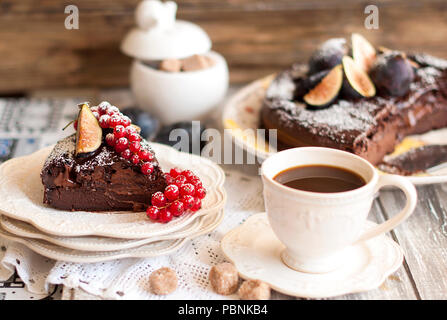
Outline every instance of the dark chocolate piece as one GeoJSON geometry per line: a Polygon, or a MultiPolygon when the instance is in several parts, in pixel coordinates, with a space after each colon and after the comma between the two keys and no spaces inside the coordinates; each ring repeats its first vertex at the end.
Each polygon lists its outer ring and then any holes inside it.
{"type": "Polygon", "coordinates": [[[394,174],[409,175],[424,172],[429,169],[441,164],[447,162],[447,145],[428,145],[412,149],[398,156],[388,159],[385,158],[383,162],[378,165],[379,169],[385,172],[394,174]]]}
{"type": "MultiPolygon", "coordinates": [[[[156,159],[153,161],[154,169],[153,173],[149,175],[142,174],[139,167],[121,157],[110,147],[104,143],[92,154],[86,157],[75,157],[75,134],[59,141],[51,152],[44,165],[41,174],[42,181],[44,185],[44,203],[58,209],[67,210],[106,211],[121,211],[125,210],[142,211],[150,204],[151,195],[156,192],[164,190],[166,186],[166,181],[156,159]]],[[[141,144],[143,148],[152,152],[147,142],[142,139],[141,144]]]]}

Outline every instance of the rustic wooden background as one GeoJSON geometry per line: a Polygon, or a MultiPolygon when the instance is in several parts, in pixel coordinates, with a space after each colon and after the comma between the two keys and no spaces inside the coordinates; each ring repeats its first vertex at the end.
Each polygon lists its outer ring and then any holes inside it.
{"type": "MultiPolygon", "coordinates": [[[[296,61],[305,61],[312,50],[323,40],[331,37],[348,36],[352,32],[360,32],[375,44],[398,49],[424,51],[447,58],[447,2],[443,0],[421,0],[373,1],[379,8],[379,30],[365,30],[364,25],[364,9],[371,1],[347,0],[342,1],[328,0],[313,1],[309,0],[178,0],[179,7],[178,18],[197,22],[208,32],[214,43],[213,49],[225,55],[229,63],[232,83],[245,82],[278,70],[296,61]]],[[[131,59],[119,52],[119,44],[124,35],[134,24],[133,12],[139,0],[0,0],[0,94],[8,94],[43,88],[92,87],[119,87],[128,85],[128,70],[131,59]],[[64,7],[70,4],[77,5],[80,11],[80,30],[65,30],[64,25],[65,16],[64,7]]]]}

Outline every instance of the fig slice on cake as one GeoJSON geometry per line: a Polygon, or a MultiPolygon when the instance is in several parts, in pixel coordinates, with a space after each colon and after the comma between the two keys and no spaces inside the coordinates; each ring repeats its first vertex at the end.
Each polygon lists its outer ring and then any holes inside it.
{"type": "Polygon", "coordinates": [[[361,35],[354,32],[351,37],[352,47],[352,56],[355,63],[359,65],[365,72],[368,72],[373,64],[376,58],[376,51],[374,47],[361,35]]]}
{"type": "Polygon", "coordinates": [[[75,155],[80,156],[89,154],[97,150],[101,146],[102,140],[102,129],[99,124],[95,116],[92,112],[88,103],[84,103],[80,105],[80,110],[78,116],[77,122],[76,143],[75,155]]]}
{"type": "Polygon", "coordinates": [[[304,95],[303,99],[309,106],[320,108],[325,107],[332,103],[336,99],[341,88],[343,83],[343,72],[341,63],[330,70],[322,79],[318,84],[305,95],[304,95]]]}
{"type": "Polygon", "coordinates": [[[343,69],[344,71],[345,77],[342,88],[344,95],[350,98],[367,98],[372,97],[376,94],[376,90],[374,84],[371,80],[367,73],[357,64],[354,61],[351,57],[345,56],[342,60],[343,69]]]}

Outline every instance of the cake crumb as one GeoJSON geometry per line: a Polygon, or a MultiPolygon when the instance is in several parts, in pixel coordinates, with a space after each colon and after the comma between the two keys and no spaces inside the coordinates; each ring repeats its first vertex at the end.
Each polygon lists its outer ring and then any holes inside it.
{"type": "Polygon", "coordinates": [[[235,293],[237,289],[239,281],[239,278],[237,270],[233,264],[229,263],[222,263],[212,267],[209,274],[209,279],[212,286],[216,293],[223,295],[229,295],[235,293]]]}
{"type": "Polygon", "coordinates": [[[271,290],[269,286],[264,282],[260,280],[247,280],[242,283],[238,291],[238,294],[241,300],[266,300],[270,299],[271,294],[271,290]]]}
{"type": "Polygon", "coordinates": [[[161,295],[166,295],[174,292],[177,288],[178,283],[178,279],[175,271],[167,267],[164,267],[154,271],[150,276],[149,280],[151,289],[154,294],[161,295]]]}

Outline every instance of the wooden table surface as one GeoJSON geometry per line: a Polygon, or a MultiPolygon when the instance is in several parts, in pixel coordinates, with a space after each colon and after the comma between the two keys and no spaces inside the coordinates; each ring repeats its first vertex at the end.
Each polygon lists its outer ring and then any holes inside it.
{"type": "MultiPolygon", "coordinates": [[[[350,294],[334,298],[345,300],[384,299],[412,300],[447,299],[447,182],[446,184],[428,185],[417,187],[418,195],[418,204],[415,211],[409,219],[389,233],[390,237],[400,245],[404,251],[405,258],[403,264],[395,273],[388,277],[382,285],[377,289],[361,293],[350,294]]],[[[384,190],[377,196],[368,219],[379,223],[398,213],[405,203],[405,198],[402,192],[398,190],[384,190]]],[[[89,91],[78,93],[92,97],[102,99],[106,97],[113,102],[115,98],[124,101],[129,97],[128,90],[108,91],[103,92],[89,91]]],[[[88,294],[81,290],[64,288],[62,295],[62,299],[95,299],[95,297],[88,294]]],[[[248,174],[257,175],[258,171],[257,165],[238,165],[239,169],[248,174]]],[[[296,298],[273,292],[272,299],[294,299],[296,298]]],[[[36,92],[33,96],[63,95],[64,93],[36,92]]],[[[232,95],[239,87],[233,87],[228,94],[232,95]]],[[[128,99],[126,103],[133,103],[128,99]]],[[[68,93],[73,96],[73,91],[68,93]]],[[[220,116],[215,114],[216,119],[220,116]]]]}

